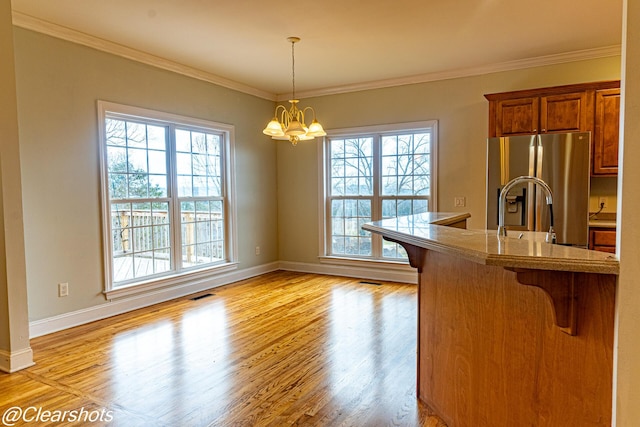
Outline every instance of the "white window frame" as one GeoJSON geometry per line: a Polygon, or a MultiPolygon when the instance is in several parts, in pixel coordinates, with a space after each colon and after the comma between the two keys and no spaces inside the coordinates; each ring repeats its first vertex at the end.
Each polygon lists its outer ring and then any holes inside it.
{"type": "Polygon", "coordinates": [[[104,101],[97,101],[98,116],[102,220],[104,264],[104,292],[109,299],[151,291],[159,288],[180,285],[188,281],[201,279],[237,269],[238,261],[236,193],[235,184],[235,154],[234,150],[235,130],[234,126],[220,123],[104,101]],[[173,260],[181,254],[181,247],[178,236],[180,232],[179,203],[180,198],[177,193],[175,162],[176,151],[174,137],[171,131],[177,127],[223,134],[223,148],[222,171],[224,178],[223,196],[224,200],[225,234],[225,260],[214,264],[189,267],[178,270],[173,262],[170,271],[143,278],[115,287],[113,283],[113,271],[111,218],[109,189],[105,122],[110,117],[169,127],[167,156],[170,157],[167,168],[169,197],[175,207],[172,213],[171,251],[173,260]]]}
{"type": "MultiPolygon", "coordinates": [[[[363,137],[374,135],[396,134],[404,132],[417,132],[428,129],[432,132],[432,138],[430,150],[430,178],[429,211],[437,212],[437,190],[438,126],[437,120],[425,121],[369,126],[327,130],[327,135],[318,146],[318,156],[319,162],[318,167],[319,197],[318,201],[319,211],[319,258],[321,263],[335,264],[349,266],[359,266],[371,264],[382,264],[391,269],[406,270],[408,266],[408,261],[384,258],[374,249],[377,245],[381,247],[382,237],[376,234],[372,235],[372,249],[373,253],[371,257],[345,256],[331,255],[331,243],[330,228],[326,223],[331,219],[327,201],[329,196],[330,182],[331,178],[328,169],[330,154],[330,148],[329,139],[334,138],[363,137]]],[[[382,214],[372,207],[372,215],[382,214]]],[[[379,156],[373,160],[377,165],[380,160],[379,156]]],[[[379,181],[373,184],[379,186],[379,181]]]]}

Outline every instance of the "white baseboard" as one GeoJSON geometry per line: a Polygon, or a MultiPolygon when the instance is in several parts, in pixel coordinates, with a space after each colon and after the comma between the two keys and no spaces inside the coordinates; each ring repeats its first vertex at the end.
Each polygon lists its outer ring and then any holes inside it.
{"type": "MultiPolygon", "coordinates": [[[[318,264],[280,261],[246,269],[238,270],[224,274],[189,282],[183,285],[160,289],[139,295],[116,299],[99,305],[30,322],[30,339],[120,314],[170,300],[246,279],[277,270],[295,271],[309,273],[354,277],[365,279],[409,283],[417,283],[417,272],[404,269],[393,269],[372,265],[339,265],[327,263],[318,264]]],[[[1,364],[0,369],[4,370],[1,364]]]]}
{"type": "Polygon", "coordinates": [[[30,338],[33,338],[106,318],[199,292],[271,272],[279,269],[279,263],[275,262],[255,267],[231,272],[224,274],[189,282],[183,285],[160,289],[139,295],[112,300],[99,305],[30,322],[30,338]]]}
{"type": "Polygon", "coordinates": [[[279,264],[281,270],[293,271],[340,276],[352,277],[373,280],[387,281],[416,284],[418,276],[416,270],[411,269],[392,269],[384,266],[366,265],[341,265],[326,263],[317,264],[282,261],[279,264]]]}
{"type": "Polygon", "coordinates": [[[17,351],[11,351],[11,352],[0,349],[0,371],[12,373],[34,365],[32,348],[28,347],[17,351]]]}

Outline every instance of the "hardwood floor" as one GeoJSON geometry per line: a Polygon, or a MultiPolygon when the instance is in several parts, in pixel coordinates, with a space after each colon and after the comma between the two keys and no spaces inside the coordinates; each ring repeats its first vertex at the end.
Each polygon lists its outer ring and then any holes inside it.
{"type": "Polygon", "coordinates": [[[37,365],[13,374],[0,374],[0,416],[13,407],[22,408],[26,419],[40,416],[40,423],[19,423],[14,425],[211,426],[445,426],[443,422],[416,400],[416,334],[417,293],[415,285],[388,283],[375,285],[348,278],[288,272],[275,272],[209,291],[212,295],[193,300],[191,296],[34,339],[32,345],[37,365]],[[50,411],[49,424],[37,413],[38,409],[50,411]]]}

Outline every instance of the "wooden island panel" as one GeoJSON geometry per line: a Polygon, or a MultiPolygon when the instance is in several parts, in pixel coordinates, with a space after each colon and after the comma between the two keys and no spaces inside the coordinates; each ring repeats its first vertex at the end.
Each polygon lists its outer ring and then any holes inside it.
{"type": "Polygon", "coordinates": [[[616,276],[603,274],[538,270],[516,272],[497,266],[484,265],[456,256],[414,247],[412,259],[419,267],[419,342],[418,395],[451,426],[610,426],[611,419],[614,307],[616,276]],[[576,291],[578,326],[575,337],[568,334],[554,324],[554,306],[543,289],[522,283],[543,281],[548,282],[573,280],[576,291]]]}

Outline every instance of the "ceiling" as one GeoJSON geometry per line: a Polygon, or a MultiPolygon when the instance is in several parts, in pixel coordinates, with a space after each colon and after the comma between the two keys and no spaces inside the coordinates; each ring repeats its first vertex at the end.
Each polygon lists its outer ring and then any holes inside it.
{"type": "Polygon", "coordinates": [[[295,47],[296,88],[300,97],[432,80],[517,67],[521,64],[532,64],[619,54],[622,34],[622,0],[303,0],[276,2],[255,0],[12,0],[14,24],[33,29],[46,28],[48,33],[68,38],[91,39],[94,45],[128,49],[159,61],[182,67],[196,75],[207,76],[213,81],[217,78],[227,86],[273,99],[285,99],[291,89],[291,44],[286,40],[289,35],[303,39],[295,47]]]}

